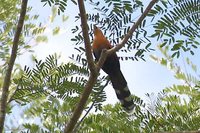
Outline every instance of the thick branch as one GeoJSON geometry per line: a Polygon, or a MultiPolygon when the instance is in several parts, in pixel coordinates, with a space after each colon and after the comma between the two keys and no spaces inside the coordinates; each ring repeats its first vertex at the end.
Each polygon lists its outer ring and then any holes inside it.
{"type": "Polygon", "coordinates": [[[73,130],[77,122],[81,115],[90,94],[95,83],[97,79],[97,74],[98,76],[97,70],[94,63],[92,54],[91,49],[90,41],[88,31],[87,18],[84,5],[84,1],[82,0],[78,0],[79,9],[81,18],[81,23],[83,34],[85,46],[86,52],[86,57],[88,62],[88,66],[90,70],[90,76],[88,81],[81,96],[80,100],[76,107],[70,120],[67,124],[64,130],[65,133],[71,133],[73,130]]]}
{"type": "Polygon", "coordinates": [[[92,55],[90,41],[88,31],[87,17],[84,5],[84,1],[82,0],[78,0],[79,10],[80,11],[81,23],[83,35],[84,41],[86,52],[86,57],[88,62],[88,66],[91,72],[95,72],[96,71],[95,66],[93,59],[93,56],[92,55]]]}
{"type": "Polygon", "coordinates": [[[24,22],[25,14],[26,14],[27,4],[28,0],[22,0],[21,10],[19,19],[15,35],[14,37],[12,51],[11,56],[9,61],[8,66],[4,80],[3,85],[2,95],[0,103],[1,104],[0,107],[1,107],[0,110],[0,133],[4,132],[3,131],[4,124],[6,112],[7,102],[8,95],[9,91],[8,93],[11,77],[11,75],[14,64],[17,54],[18,44],[20,37],[20,36],[24,22]]]}

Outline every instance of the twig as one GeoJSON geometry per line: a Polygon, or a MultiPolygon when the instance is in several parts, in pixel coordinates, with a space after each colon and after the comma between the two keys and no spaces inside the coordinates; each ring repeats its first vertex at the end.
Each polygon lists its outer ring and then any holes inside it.
{"type": "Polygon", "coordinates": [[[8,96],[10,83],[12,70],[14,65],[15,60],[17,55],[18,44],[20,36],[24,22],[24,20],[26,12],[28,0],[22,0],[21,10],[19,20],[17,26],[16,32],[14,37],[12,51],[11,56],[9,61],[8,66],[4,80],[3,84],[2,95],[0,103],[1,104],[0,107],[1,107],[0,110],[0,133],[4,132],[3,131],[4,124],[6,111],[7,104],[7,100],[8,96]]]}
{"type": "Polygon", "coordinates": [[[80,10],[81,22],[83,33],[84,40],[86,51],[86,56],[88,63],[89,68],[91,72],[87,83],[82,94],[79,102],[76,107],[75,111],[74,111],[70,120],[69,123],[66,123],[66,126],[64,130],[65,133],[71,133],[73,130],[82,112],[83,111],[88,98],[97,79],[99,71],[105,61],[106,57],[110,54],[114,53],[115,52],[124,46],[125,44],[132,35],[132,34],[145,17],[152,7],[157,1],[158,0],[152,0],[144,12],[138,20],[132,27],[128,33],[124,38],[120,44],[113,48],[109,50],[103,50],[101,54],[101,56],[98,62],[96,68],[92,56],[90,42],[88,32],[88,28],[86,14],[83,0],[78,0],[79,10],[80,10]]]}
{"type": "MultiPolygon", "coordinates": [[[[23,95],[19,97],[16,98],[19,99],[34,95],[37,95],[38,97],[38,94],[42,94],[52,96],[50,97],[56,98],[56,96],[52,95],[51,92],[47,92],[46,90],[41,90],[37,91],[34,91],[36,92],[29,93],[25,95],[23,95]]],[[[16,99],[13,98],[17,91],[19,91],[19,87],[19,86],[18,84],[17,88],[11,97],[8,101],[9,104],[11,102],[16,99]]],[[[21,90],[27,90],[25,89],[20,89],[21,90]]],[[[29,89],[29,91],[30,91],[30,90],[29,89]]]]}

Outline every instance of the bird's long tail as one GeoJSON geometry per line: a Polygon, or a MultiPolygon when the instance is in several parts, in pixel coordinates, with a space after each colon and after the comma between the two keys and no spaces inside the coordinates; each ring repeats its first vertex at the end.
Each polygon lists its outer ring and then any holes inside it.
{"type": "Polygon", "coordinates": [[[127,85],[127,83],[121,71],[119,71],[115,73],[111,75],[111,73],[109,76],[112,83],[114,89],[116,93],[117,97],[126,111],[128,112],[132,111],[135,105],[134,106],[133,100],[131,96],[131,94],[127,85]]]}

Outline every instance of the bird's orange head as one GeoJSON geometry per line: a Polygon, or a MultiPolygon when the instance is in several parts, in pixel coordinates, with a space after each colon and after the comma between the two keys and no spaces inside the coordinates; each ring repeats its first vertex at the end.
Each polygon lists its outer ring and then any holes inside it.
{"type": "Polygon", "coordinates": [[[93,49],[100,48],[100,49],[107,48],[107,49],[111,48],[110,42],[109,42],[103,34],[101,30],[95,25],[94,26],[94,30],[93,28],[94,36],[93,45],[93,49]]]}
{"type": "Polygon", "coordinates": [[[94,27],[93,32],[94,32],[94,36],[96,36],[100,37],[104,36],[101,30],[95,25],[92,27],[94,27]]]}

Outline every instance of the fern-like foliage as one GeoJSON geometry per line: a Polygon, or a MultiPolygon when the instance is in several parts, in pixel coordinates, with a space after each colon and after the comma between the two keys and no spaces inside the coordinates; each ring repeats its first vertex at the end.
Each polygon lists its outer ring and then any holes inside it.
{"type": "MultiPolygon", "coordinates": [[[[162,41],[162,46],[171,45],[172,57],[180,57],[180,51],[182,50],[186,52],[189,51],[193,55],[195,50],[199,44],[199,14],[200,10],[199,6],[200,2],[197,0],[171,0],[165,1],[161,0],[155,5],[148,15],[148,17],[142,22],[133,35],[129,40],[126,45],[121,51],[129,54],[131,56],[123,56],[120,58],[126,60],[130,59],[135,60],[141,59],[144,60],[144,53],[151,51],[153,46],[156,42],[154,38],[157,38],[157,40],[162,41]]],[[[88,8],[87,12],[88,22],[89,20],[88,26],[90,30],[89,34],[90,34],[92,39],[92,34],[93,24],[97,24],[104,32],[107,37],[113,45],[115,45],[120,42],[120,41],[137,19],[143,11],[144,5],[141,1],[135,0],[136,1],[128,0],[110,0],[100,1],[88,0],[84,3],[86,3],[88,8]]],[[[75,26],[71,32],[76,34],[71,40],[75,42],[76,45],[83,43],[82,33],[79,26],[75,26]]],[[[50,3],[62,3],[61,1],[49,0],[44,0],[41,2],[50,3]]],[[[80,19],[80,15],[75,15],[76,21],[80,19]]],[[[74,3],[77,4],[74,0],[70,0],[74,3]]],[[[61,5],[66,7],[66,4],[61,5]]],[[[79,48],[80,46],[76,47],[79,48]]]]}
{"type": "MultiPolygon", "coordinates": [[[[160,49],[164,56],[164,58],[160,58],[153,56],[152,55],[152,59],[153,59],[162,65],[168,68],[174,72],[174,77],[179,80],[183,81],[183,84],[179,84],[178,86],[177,84],[170,86],[172,87],[167,87],[163,90],[165,95],[161,98],[162,102],[158,104],[156,110],[155,109],[156,118],[160,121],[162,125],[168,125],[159,130],[170,131],[175,131],[180,130],[178,131],[193,130],[198,130],[200,127],[198,123],[200,117],[199,106],[200,104],[199,99],[200,93],[198,85],[199,85],[199,80],[200,80],[198,76],[195,76],[198,74],[185,73],[178,64],[174,62],[173,58],[168,54],[169,50],[167,46],[166,48],[160,48],[160,49]]],[[[186,61],[187,63],[191,68],[194,72],[195,73],[197,72],[197,68],[187,57],[186,61]]]]}
{"type": "Polygon", "coordinates": [[[69,77],[75,74],[80,74],[81,71],[83,76],[83,74],[87,76],[87,72],[82,69],[74,65],[69,63],[70,64],[62,65],[58,66],[56,56],[50,56],[46,58],[45,62],[35,60],[36,65],[35,68],[31,69],[29,67],[25,66],[23,75],[18,81],[16,78],[15,83],[19,85],[14,96],[13,95],[13,99],[19,100],[23,102],[30,102],[35,99],[38,98],[43,95],[51,95],[60,97],[60,98],[65,95],[69,95],[73,93],[79,93],[83,85],[83,80],[85,79],[81,78],[73,79],[73,77],[69,77]],[[78,84],[74,83],[76,82],[80,83],[78,84]],[[69,81],[71,80],[72,82],[69,81]]]}
{"type": "MultiPolygon", "coordinates": [[[[38,126],[38,130],[48,129],[48,131],[54,132],[55,127],[60,129],[61,132],[64,127],[64,121],[70,117],[66,116],[70,116],[75,106],[78,102],[81,94],[87,81],[89,74],[89,72],[86,66],[82,64],[82,59],[76,60],[77,64],[72,63],[62,64],[64,63],[59,64],[58,55],[49,55],[44,61],[40,60],[35,60],[35,68],[30,68],[25,65],[24,71],[21,78],[14,79],[15,84],[17,84],[17,89],[11,97],[10,101],[15,101],[22,105],[29,105],[26,115],[27,114],[29,117],[25,119],[31,119],[39,117],[42,124],[38,126]],[[48,121],[46,121],[47,117],[49,119],[54,119],[51,124],[48,125],[48,121]],[[60,119],[61,119],[62,123],[58,124],[60,122],[55,120],[55,116],[60,119]],[[65,119],[61,118],[65,115],[65,119]],[[62,111],[62,114],[58,113],[62,111]],[[54,114],[51,113],[54,112],[54,114]]],[[[97,81],[90,98],[89,99],[87,104],[86,109],[93,103],[96,111],[102,109],[102,104],[106,99],[106,95],[104,89],[107,85],[107,77],[103,76],[100,76],[97,81]]],[[[26,123],[23,127],[31,131],[36,125],[31,125],[30,123],[26,123]]]]}
{"type": "Polygon", "coordinates": [[[162,46],[166,46],[172,44],[171,51],[173,51],[172,57],[176,56],[177,57],[181,56],[180,55],[180,50],[187,51],[189,51],[192,55],[194,54],[193,50],[197,48],[199,44],[200,43],[196,40],[199,40],[200,36],[199,35],[200,30],[199,27],[200,21],[199,17],[200,13],[200,6],[199,8],[200,1],[198,0],[170,0],[166,2],[160,2],[163,4],[156,5],[149,15],[154,16],[154,22],[155,20],[154,27],[155,31],[152,35],[151,37],[157,37],[157,39],[162,39],[163,43],[162,46]]]}
{"type": "MultiPolygon", "coordinates": [[[[176,84],[166,88],[161,92],[157,95],[153,94],[148,94],[146,95],[148,99],[144,104],[143,100],[133,95],[134,102],[136,105],[135,109],[132,115],[129,115],[122,110],[119,104],[112,105],[108,105],[104,106],[101,113],[97,114],[90,114],[81,125],[79,132],[85,131],[86,132],[122,132],[120,131],[129,132],[160,132],[187,131],[192,131],[199,130],[200,110],[199,106],[200,104],[199,99],[200,95],[199,86],[199,77],[188,73],[184,73],[179,65],[175,63],[173,58],[168,54],[168,48],[160,49],[164,56],[164,58],[160,58],[153,56],[151,57],[157,62],[173,71],[175,76],[179,80],[184,81],[183,84],[178,85],[176,84]]],[[[188,59],[186,59],[189,66],[196,72],[198,71],[194,64],[188,59]]]]}
{"type": "Polygon", "coordinates": [[[66,9],[67,4],[67,0],[42,0],[40,1],[44,3],[44,7],[47,3],[49,6],[57,6],[58,8],[58,13],[60,16],[60,13],[65,11],[66,9]]]}
{"type": "MultiPolygon", "coordinates": [[[[15,83],[19,85],[15,93],[15,95],[13,95],[12,99],[14,99],[23,103],[30,102],[34,101],[34,100],[43,96],[51,96],[59,98],[65,101],[69,97],[73,97],[77,99],[73,102],[70,103],[73,107],[76,103],[87,81],[89,74],[88,70],[84,67],[79,65],[79,66],[72,63],[62,64],[58,64],[57,56],[55,55],[51,55],[45,59],[45,61],[39,60],[41,61],[35,60],[36,66],[35,64],[35,68],[31,69],[29,67],[25,66],[23,76],[19,79],[15,79],[15,83]]],[[[94,95],[98,95],[96,94],[97,92],[99,97],[103,97],[102,100],[101,100],[97,102],[101,102],[105,100],[105,93],[103,90],[100,95],[99,92],[94,89],[94,95]]],[[[105,77],[102,77],[97,83],[100,87],[101,89],[101,83],[105,81],[105,77]]]]}
{"type": "Polygon", "coordinates": [[[143,100],[142,100],[136,96],[133,96],[134,103],[136,104],[135,112],[133,116],[129,116],[126,112],[125,113],[118,102],[115,106],[109,104],[103,107],[102,113],[96,114],[91,114],[85,119],[83,123],[81,123],[80,129],[77,131],[82,132],[82,131],[86,132],[93,132],[91,131],[100,132],[115,132],[117,133],[122,131],[125,132],[129,133],[130,132],[139,132],[141,128],[144,128],[146,124],[144,124],[148,121],[146,115],[145,117],[144,109],[145,105],[143,100]]]}
{"type": "MultiPolygon", "coordinates": [[[[137,17],[140,17],[136,14],[140,13],[142,13],[138,10],[143,8],[142,2],[138,1],[127,1],[119,0],[121,1],[110,0],[98,2],[96,1],[90,0],[89,4],[94,11],[92,12],[88,11],[87,18],[88,16],[88,25],[90,30],[89,33],[90,37],[93,38],[93,25],[96,24],[101,28],[105,35],[111,43],[113,45],[117,45],[123,38],[127,33],[136,20],[137,17]]],[[[128,40],[126,47],[125,47],[120,51],[128,54],[124,56],[120,56],[120,59],[125,60],[137,60],[141,59],[144,60],[144,53],[152,50],[150,47],[151,43],[149,39],[147,37],[147,32],[143,29],[145,25],[145,22],[143,22],[132,37],[128,40]]],[[[75,42],[76,45],[82,44],[83,42],[82,32],[80,30],[78,26],[76,26],[76,27],[72,29],[72,33],[75,33],[75,37],[71,39],[71,40],[75,42]]],[[[76,16],[76,20],[80,20],[80,15],[76,16]]]]}

